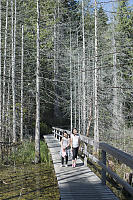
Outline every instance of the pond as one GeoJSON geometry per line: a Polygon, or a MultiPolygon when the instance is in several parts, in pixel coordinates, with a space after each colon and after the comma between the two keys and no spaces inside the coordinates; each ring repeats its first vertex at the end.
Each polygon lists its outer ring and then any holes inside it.
{"type": "Polygon", "coordinates": [[[54,171],[53,167],[54,166],[43,163],[35,165],[35,164],[16,166],[1,167],[0,170],[0,200],[7,200],[11,199],[24,200],[34,200],[32,199],[38,200],[42,200],[40,199],[46,200],[50,200],[54,199],[55,200],[59,200],[60,198],[57,180],[54,171]]]}

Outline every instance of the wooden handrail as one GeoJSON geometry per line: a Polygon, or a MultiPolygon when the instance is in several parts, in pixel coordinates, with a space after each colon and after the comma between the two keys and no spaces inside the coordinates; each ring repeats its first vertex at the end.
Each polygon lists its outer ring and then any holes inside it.
{"type": "MultiPolygon", "coordinates": [[[[80,134],[80,138],[83,143],[84,143],[86,148],[85,149],[83,153],[85,154],[84,164],[85,162],[86,164],[86,160],[88,156],[93,162],[95,162],[102,167],[102,183],[105,184],[106,184],[106,172],[108,172],[112,178],[113,178],[120,184],[133,196],[133,187],[128,184],[127,182],[122,179],[108,167],[106,165],[106,153],[110,154],[111,155],[115,158],[119,160],[120,162],[125,164],[131,168],[132,170],[133,168],[133,156],[130,155],[110,145],[106,143],[95,143],[94,139],[93,141],[92,139],[80,134]],[[100,149],[102,150],[102,159],[101,161],[96,158],[96,157],[91,154],[87,152],[87,144],[91,145],[92,146],[96,146],[100,149]]],[[[60,142],[62,137],[62,132],[66,131],[70,136],[71,134],[71,132],[67,130],[62,129],[53,127],[53,132],[56,138],[60,140],[60,142]]]]}
{"type": "Polygon", "coordinates": [[[99,143],[99,147],[103,150],[111,155],[120,161],[128,166],[132,169],[133,169],[133,156],[130,155],[110,145],[106,143],[99,143]]]}

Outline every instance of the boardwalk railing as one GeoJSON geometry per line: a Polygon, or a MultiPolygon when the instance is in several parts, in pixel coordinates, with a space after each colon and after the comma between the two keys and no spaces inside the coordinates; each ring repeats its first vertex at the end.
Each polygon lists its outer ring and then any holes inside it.
{"type": "MultiPolygon", "coordinates": [[[[96,163],[102,167],[102,171],[101,175],[102,179],[102,182],[105,186],[106,182],[106,171],[113,178],[121,185],[125,188],[126,192],[127,190],[133,197],[133,187],[130,185],[116,174],[116,173],[111,170],[111,168],[106,166],[106,156],[107,152],[109,154],[118,160],[122,163],[133,169],[133,156],[130,155],[106,143],[103,143],[95,144],[93,140],[87,137],[80,134],[80,138],[81,140],[84,144],[84,150],[83,152],[85,156],[84,157],[84,165],[87,165],[87,158],[91,159],[92,161],[96,163]],[[102,159],[100,160],[97,159],[94,155],[90,154],[87,150],[87,146],[88,144],[92,146],[98,146],[100,150],[101,148],[102,154],[102,159]]],[[[55,137],[56,138],[60,141],[63,136],[63,132],[66,131],[70,136],[71,134],[71,132],[67,130],[62,129],[53,127],[52,130],[53,133],[55,137]]]]}

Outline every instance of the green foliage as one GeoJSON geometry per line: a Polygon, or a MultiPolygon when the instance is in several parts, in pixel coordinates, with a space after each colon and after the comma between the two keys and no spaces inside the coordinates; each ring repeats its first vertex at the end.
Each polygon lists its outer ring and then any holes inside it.
{"type": "Polygon", "coordinates": [[[41,122],[40,124],[40,128],[41,132],[40,130],[41,134],[41,135],[48,134],[49,134],[53,131],[52,130],[45,122],[41,122]]]}
{"type": "MultiPolygon", "coordinates": [[[[118,5],[117,15],[116,17],[117,21],[116,28],[115,28],[117,33],[116,37],[117,45],[117,50],[119,53],[117,57],[119,60],[119,67],[118,65],[120,72],[119,79],[123,78],[122,79],[122,81],[125,85],[127,88],[129,85],[129,89],[133,84],[132,76],[133,56],[132,50],[133,38],[133,10],[132,12],[131,7],[128,6],[128,1],[120,1],[118,5]]],[[[124,91],[125,93],[125,101],[124,103],[125,109],[123,109],[123,111],[125,118],[126,125],[130,127],[132,126],[132,110],[131,99],[132,97],[131,90],[129,91],[128,89],[124,91]]]]}
{"type": "Polygon", "coordinates": [[[125,1],[120,1],[118,7],[118,13],[117,17],[118,21],[117,30],[121,32],[122,32],[126,33],[124,34],[128,36],[128,38],[131,38],[132,37],[133,25],[133,12],[132,12],[130,7],[128,7],[128,3],[125,1]]]}
{"type": "Polygon", "coordinates": [[[53,165],[49,166],[45,163],[36,165],[32,164],[17,166],[12,166],[4,167],[0,169],[0,190],[1,188],[0,195],[1,195],[0,199],[18,199],[16,200],[22,199],[20,200],[30,199],[45,200],[43,199],[49,200],[53,199],[55,200],[59,200],[60,196],[58,187],[58,183],[53,169],[53,165]]]}
{"type": "Polygon", "coordinates": [[[19,163],[19,164],[22,163],[28,163],[33,161],[34,159],[35,154],[34,147],[34,143],[32,142],[30,143],[29,141],[25,141],[23,144],[15,148],[14,149],[9,158],[10,162],[19,163]]]}
{"type": "MultiPolygon", "coordinates": [[[[32,163],[33,162],[34,164],[35,154],[35,144],[34,142],[24,141],[23,144],[19,145],[18,147],[14,148],[12,153],[11,154],[9,158],[9,162],[11,163],[20,164],[32,163]]],[[[49,163],[50,161],[49,151],[45,142],[43,141],[41,141],[40,144],[40,150],[41,158],[41,162],[49,163]]]]}
{"type": "Polygon", "coordinates": [[[50,154],[47,146],[45,142],[43,141],[41,141],[40,144],[40,150],[41,158],[41,162],[50,163],[50,154]]]}
{"type": "Polygon", "coordinates": [[[107,30],[108,23],[107,25],[108,19],[108,17],[105,12],[102,6],[101,5],[99,9],[98,10],[98,14],[97,12],[98,18],[98,23],[97,21],[98,27],[98,34],[102,34],[101,35],[107,30]]]}

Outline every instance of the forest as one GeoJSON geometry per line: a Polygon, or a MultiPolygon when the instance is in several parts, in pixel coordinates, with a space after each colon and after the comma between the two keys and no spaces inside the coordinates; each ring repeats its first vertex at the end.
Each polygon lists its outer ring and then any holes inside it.
{"type": "Polygon", "coordinates": [[[45,134],[51,133],[52,126],[54,126],[72,130],[72,127],[77,127],[80,133],[92,137],[97,141],[105,141],[129,153],[132,153],[133,138],[132,134],[133,128],[133,55],[132,47],[133,43],[133,12],[131,3],[126,0],[106,2],[83,0],[85,1],[67,0],[39,0],[35,1],[31,0],[2,0],[0,3],[0,141],[10,143],[22,142],[26,138],[35,138],[37,152],[40,139],[45,134]]]}
{"type": "MultiPolygon", "coordinates": [[[[58,186],[49,151],[43,139],[43,136],[52,133],[52,127],[56,127],[69,130],[76,127],[79,133],[91,138],[96,142],[103,141],[133,156],[133,49],[133,6],[131,0],[107,0],[103,1],[99,0],[12,0],[0,0],[0,199],[8,199],[12,198],[17,199],[25,198],[34,199],[59,199],[59,193],[58,186]]],[[[121,171],[118,164],[118,170],[121,171]]]]}

